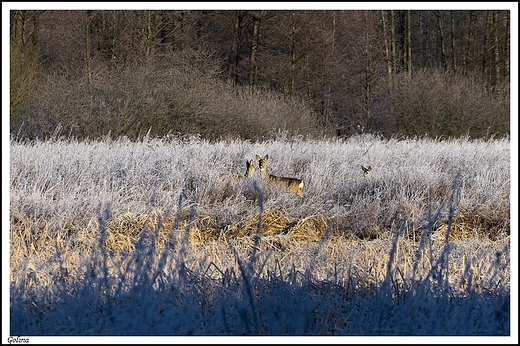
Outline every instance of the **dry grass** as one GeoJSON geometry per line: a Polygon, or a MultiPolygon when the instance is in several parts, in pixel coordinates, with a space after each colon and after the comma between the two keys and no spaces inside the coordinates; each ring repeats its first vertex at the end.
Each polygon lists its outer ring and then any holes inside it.
{"type": "MultiPolygon", "coordinates": [[[[358,309],[370,297],[389,294],[392,304],[406,298],[428,301],[440,291],[461,296],[495,290],[497,279],[501,286],[500,297],[507,300],[510,254],[509,179],[507,167],[508,147],[499,141],[495,150],[479,147],[481,143],[451,151],[442,147],[438,154],[426,159],[430,152],[416,153],[417,142],[411,142],[413,154],[385,170],[374,170],[371,181],[367,181],[359,168],[353,173],[343,161],[354,162],[364,146],[334,144],[317,149],[311,146],[301,149],[300,159],[284,158],[285,147],[278,148],[278,170],[290,174],[301,169],[309,188],[309,197],[305,201],[264,185],[253,177],[230,188],[218,180],[222,173],[242,171],[243,158],[259,150],[242,142],[221,147],[203,142],[173,145],[175,153],[161,141],[138,145],[120,142],[112,150],[104,143],[66,147],[17,147],[11,179],[10,254],[10,285],[16,294],[11,296],[19,314],[18,326],[23,329],[23,323],[37,308],[20,297],[38,300],[44,292],[55,298],[58,309],[60,297],[91,292],[85,299],[88,307],[93,296],[97,297],[99,284],[116,289],[113,298],[132,314],[132,302],[143,294],[160,295],[172,311],[183,310],[170,299],[169,287],[179,287],[193,293],[189,298],[195,325],[212,319],[206,315],[221,306],[237,321],[247,320],[239,311],[245,295],[249,295],[251,304],[265,304],[259,311],[268,314],[274,311],[302,311],[312,322],[314,311],[341,309],[333,313],[334,319],[355,323],[342,304],[352,304],[354,319],[370,320],[369,316],[382,315],[378,309],[365,313],[358,309]],[[465,154],[472,151],[480,153],[487,149],[486,166],[464,176],[463,184],[446,172],[446,156],[452,161],[448,167],[471,166],[474,160],[465,154]],[[316,301],[322,299],[325,291],[335,297],[311,312],[270,301],[284,294],[298,306],[301,296],[316,301]],[[255,301],[256,293],[242,291],[254,281],[268,289],[261,300],[255,301]],[[222,297],[217,300],[196,312],[199,300],[210,301],[209,297],[222,297]],[[417,285],[425,288],[424,296],[416,297],[417,285]],[[451,190],[462,191],[460,200],[454,199],[451,190]],[[449,243],[445,242],[445,232],[450,226],[449,243]],[[237,311],[226,307],[236,303],[237,311]],[[230,288],[237,289],[230,297],[230,288]],[[437,192],[435,186],[445,187],[437,192]]],[[[376,151],[401,152],[403,143],[386,143],[376,151]]],[[[63,308],[66,316],[75,313],[77,307],[70,304],[63,308]]],[[[502,310],[500,303],[489,302],[491,311],[502,310]]],[[[77,323],[95,333],[96,328],[82,322],[86,315],[77,323]]],[[[337,324],[342,331],[356,329],[342,322],[337,324]]],[[[451,308],[438,312],[447,319],[451,318],[451,308]]],[[[467,145],[464,141],[447,144],[456,148],[467,145]]],[[[468,309],[481,304],[479,294],[468,309]]],[[[306,328],[294,325],[287,330],[302,331],[306,328]]],[[[175,299],[186,299],[185,293],[179,291],[175,299]]],[[[150,309],[151,313],[164,302],[158,301],[150,309]]],[[[278,323],[272,322],[271,331],[277,332],[278,323]]],[[[365,333],[382,333],[375,327],[365,333]]],[[[439,307],[435,304],[428,304],[432,312],[439,307]]],[[[432,316],[432,330],[438,329],[432,316]]],[[[85,314],[97,314],[94,309],[85,314]]]]}
{"type": "Polygon", "coordinates": [[[255,235],[260,233],[263,237],[269,237],[277,235],[286,235],[295,241],[319,241],[327,231],[328,223],[325,217],[317,215],[301,219],[291,219],[281,210],[275,210],[262,213],[260,228],[259,227],[259,214],[246,220],[222,227],[219,227],[217,220],[209,216],[198,216],[193,220],[189,220],[189,216],[186,212],[177,222],[176,215],[164,216],[158,211],[153,211],[148,214],[136,215],[128,213],[114,219],[107,224],[108,235],[105,245],[112,250],[130,251],[134,249],[133,244],[137,243],[143,230],[150,229],[160,229],[159,239],[165,238],[173,227],[178,223],[178,230],[181,234],[189,230],[191,242],[195,245],[204,244],[218,240],[226,242],[232,239],[255,235]]]}
{"type": "MultiPolygon", "coordinates": [[[[373,277],[373,282],[381,280],[384,276],[389,258],[388,249],[395,236],[392,232],[373,231],[379,236],[348,234],[328,229],[334,221],[319,215],[298,219],[288,217],[282,209],[262,212],[259,226],[259,214],[246,220],[222,227],[211,216],[195,216],[183,211],[180,215],[165,215],[157,209],[146,214],[135,215],[128,213],[112,218],[106,225],[106,233],[104,239],[106,250],[111,252],[114,263],[120,263],[125,257],[136,251],[136,247],[145,232],[155,235],[157,256],[164,251],[166,243],[171,241],[182,242],[187,233],[191,250],[198,256],[204,254],[224,267],[233,262],[234,253],[223,249],[233,245],[248,255],[255,245],[255,235],[262,234],[261,243],[264,249],[271,249],[288,257],[324,241],[328,257],[323,259],[323,264],[337,261],[339,254],[345,252],[356,253],[356,266],[367,268],[373,277]],[[225,260],[222,255],[227,251],[229,257],[225,260]]],[[[69,279],[79,273],[77,269],[83,259],[91,254],[98,245],[100,224],[94,220],[88,227],[81,229],[71,227],[69,223],[61,226],[51,224],[42,220],[36,221],[13,217],[11,231],[11,282],[23,272],[23,276],[28,279],[26,285],[51,281],[50,269],[43,266],[58,254],[66,264],[63,266],[69,279]],[[32,258],[29,265],[20,265],[28,258],[32,258]]],[[[509,231],[508,225],[502,227],[492,224],[484,230],[487,225],[477,218],[461,212],[452,222],[449,241],[460,241],[483,240],[487,242],[499,241],[508,241],[509,231]]],[[[411,272],[415,250],[421,238],[420,233],[415,239],[404,237],[399,242],[399,261],[403,273],[411,272]]],[[[434,231],[432,239],[437,249],[443,246],[447,224],[439,223],[434,231]]],[[[432,264],[421,263],[425,270],[432,264]]]]}
{"type": "MultiPolygon", "coordinates": [[[[330,333],[330,326],[346,330],[360,312],[358,308],[350,307],[350,312],[341,310],[349,301],[377,297],[386,289],[392,306],[404,305],[416,289],[415,285],[438,280],[436,267],[446,268],[450,294],[461,296],[471,292],[486,294],[498,270],[502,285],[509,286],[509,237],[492,241],[484,237],[450,242],[449,263],[440,263],[445,246],[443,237],[432,237],[432,244],[424,246],[406,236],[397,238],[390,232],[380,233],[378,238],[372,239],[328,231],[330,221],[321,215],[294,220],[278,209],[223,227],[218,225],[216,220],[208,216],[195,218],[194,213],[164,214],[157,210],[141,215],[126,213],[105,223],[102,218],[91,222],[86,229],[79,229],[72,235],[69,229],[57,230],[57,226],[42,222],[38,237],[34,237],[36,228],[27,220],[19,220],[12,232],[11,283],[29,292],[37,292],[46,287],[74,287],[85,280],[95,286],[108,284],[123,287],[121,305],[133,310],[133,303],[125,301],[124,290],[133,287],[147,278],[159,276],[158,282],[173,280],[172,288],[187,280],[187,290],[191,280],[208,280],[212,285],[207,287],[200,282],[198,290],[207,291],[202,296],[209,306],[200,308],[202,315],[212,310],[211,297],[226,292],[240,283],[261,278],[267,287],[271,287],[273,296],[288,294],[283,289],[277,294],[275,286],[289,284],[297,290],[303,284],[315,300],[324,299],[323,313],[318,313],[324,324],[323,334],[330,333]],[[91,278],[104,270],[109,279],[91,278]],[[172,279],[186,272],[179,283],[172,279]],[[259,216],[262,236],[257,238],[259,232],[259,216]],[[104,246],[99,246],[99,240],[104,240],[104,246]]],[[[269,314],[271,309],[286,309],[296,303],[291,299],[288,306],[262,306],[261,313],[269,314]]],[[[460,237],[459,224],[456,220],[453,229],[454,237],[460,237]]],[[[265,294],[258,304],[269,301],[265,294]]],[[[279,322],[274,321],[269,324],[271,329],[279,322]]],[[[139,294],[130,300],[141,299],[139,294]]],[[[237,301],[247,299],[247,294],[237,301]]],[[[103,300],[99,308],[104,309],[103,300]]]]}
{"type": "MultiPolygon", "coordinates": [[[[495,219],[490,216],[486,216],[475,211],[461,210],[452,221],[449,236],[450,241],[458,240],[465,241],[473,239],[489,239],[493,241],[509,237],[510,235],[510,222],[507,220],[495,219]]],[[[443,222],[438,224],[435,232],[437,237],[444,240],[448,226],[447,222],[443,222]]]]}
{"type": "MultiPolygon", "coordinates": [[[[111,219],[106,225],[107,233],[105,245],[107,249],[128,252],[133,251],[144,230],[160,230],[158,237],[159,242],[164,242],[171,230],[175,229],[181,234],[189,231],[190,241],[195,245],[218,241],[228,242],[232,239],[260,234],[264,237],[283,235],[288,236],[292,241],[314,242],[320,241],[329,229],[328,237],[341,237],[351,240],[355,238],[369,240],[383,237],[385,232],[390,234],[396,230],[372,230],[372,232],[345,234],[344,230],[334,229],[332,225],[338,221],[334,218],[329,218],[319,215],[315,215],[299,219],[289,217],[281,208],[257,214],[249,219],[224,226],[219,226],[218,221],[210,216],[195,215],[190,217],[189,212],[183,212],[181,216],[163,214],[159,209],[143,214],[135,215],[129,212],[111,219]]],[[[70,238],[74,237],[75,245],[80,248],[88,245],[85,237],[92,239],[95,231],[89,227],[81,229],[75,228],[69,223],[54,225],[56,238],[49,234],[50,223],[42,219],[34,221],[24,218],[13,217],[11,223],[12,237],[11,256],[15,258],[45,253],[47,248],[57,246],[60,251],[70,250],[70,238]],[[83,233],[83,238],[77,235],[83,233]]],[[[488,238],[493,241],[506,238],[510,235],[510,223],[484,219],[480,216],[462,211],[452,220],[449,241],[488,238]]],[[[448,226],[446,222],[438,222],[434,228],[435,238],[443,241],[448,226]]],[[[420,238],[420,234],[411,240],[418,242],[420,238]]],[[[99,227],[95,222],[89,226],[99,227]]]]}

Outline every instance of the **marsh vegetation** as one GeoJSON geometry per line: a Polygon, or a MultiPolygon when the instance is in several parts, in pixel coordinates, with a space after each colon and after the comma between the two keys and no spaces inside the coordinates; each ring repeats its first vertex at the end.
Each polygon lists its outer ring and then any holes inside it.
{"type": "Polygon", "coordinates": [[[160,139],[76,141],[72,140],[10,141],[10,334],[15,335],[440,335],[510,335],[510,139],[478,140],[386,139],[365,135],[343,140],[321,140],[292,137],[260,142],[237,140],[210,142],[196,137],[160,139]],[[259,169],[231,185],[223,176],[244,176],[244,162],[264,153],[269,155],[269,170],[280,175],[301,178],[305,183],[305,200],[260,178],[259,169]],[[361,166],[373,168],[367,180],[361,166]]]}

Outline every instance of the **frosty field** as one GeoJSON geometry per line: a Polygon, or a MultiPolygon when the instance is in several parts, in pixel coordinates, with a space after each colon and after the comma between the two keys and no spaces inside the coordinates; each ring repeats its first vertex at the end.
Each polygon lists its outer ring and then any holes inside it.
{"type": "Polygon", "coordinates": [[[25,336],[129,335],[168,336],[204,335],[325,336],[339,335],[354,336],[404,335],[419,336],[510,336],[510,139],[479,140],[385,139],[364,135],[344,140],[285,139],[281,136],[278,140],[256,143],[240,140],[211,143],[194,137],[185,139],[102,140],[96,141],[55,140],[24,143],[10,142],[10,334],[25,336]],[[269,154],[269,174],[302,179],[305,185],[305,199],[261,177],[255,157],[269,154]],[[253,159],[257,169],[252,177],[243,177],[248,159],[253,159]],[[364,175],[361,166],[372,166],[370,179],[364,175]]]}

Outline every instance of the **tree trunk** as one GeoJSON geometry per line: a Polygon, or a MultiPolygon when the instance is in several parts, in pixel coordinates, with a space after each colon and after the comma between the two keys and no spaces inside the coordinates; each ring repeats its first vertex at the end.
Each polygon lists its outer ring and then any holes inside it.
{"type": "Polygon", "coordinates": [[[389,88],[392,88],[392,63],[390,55],[390,49],[387,35],[386,20],[386,11],[382,10],[381,11],[382,27],[384,43],[385,51],[385,55],[387,63],[387,72],[388,84],[389,88]]]}
{"type": "Polygon", "coordinates": [[[508,11],[505,16],[506,16],[506,24],[505,22],[506,29],[505,44],[504,69],[504,73],[505,81],[510,84],[510,12],[508,11]]]}
{"type": "Polygon", "coordinates": [[[466,44],[466,51],[464,57],[463,65],[463,69],[466,73],[470,67],[468,65],[472,64],[474,60],[473,48],[474,46],[474,29],[476,26],[476,20],[477,16],[475,15],[474,11],[469,11],[469,19],[467,35],[466,44]]]}
{"type": "MultiPolygon", "coordinates": [[[[328,74],[327,86],[327,90],[325,100],[324,110],[323,111],[324,119],[323,121],[324,125],[328,125],[331,112],[332,104],[332,99],[331,95],[332,89],[332,75],[328,74]]],[[[332,10],[332,30],[331,34],[332,40],[331,38],[330,56],[332,60],[334,58],[335,50],[336,23],[336,12],[332,10]]]]}
{"type": "Polygon", "coordinates": [[[233,30],[233,35],[230,49],[228,65],[228,75],[230,79],[234,81],[234,83],[238,83],[238,76],[237,72],[239,56],[238,53],[240,44],[242,23],[244,15],[243,11],[237,9],[233,30]]]}
{"type": "Polygon", "coordinates": [[[265,11],[263,11],[257,16],[254,12],[253,17],[253,31],[251,44],[251,48],[249,60],[249,74],[248,78],[249,86],[250,90],[252,91],[256,83],[257,68],[256,59],[256,55],[258,48],[259,39],[260,35],[261,19],[265,11]]]}
{"type": "Polygon", "coordinates": [[[84,78],[90,86],[92,77],[91,66],[91,51],[92,49],[91,28],[92,10],[86,10],[84,18],[84,37],[85,41],[84,62],[84,78]]]}
{"type": "Polygon", "coordinates": [[[492,11],[492,16],[493,20],[492,21],[493,27],[492,32],[493,30],[493,49],[495,80],[494,84],[499,88],[501,80],[500,63],[499,43],[498,26],[498,11],[492,11]]]}
{"type": "Polygon", "coordinates": [[[456,31],[455,26],[454,12],[450,11],[451,32],[451,41],[450,39],[451,46],[451,50],[452,64],[451,68],[453,69],[457,69],[456,49],[455,36],[456,31]]]}
{"type": "Polygon", "coordinates": [[[296,87],[296,79],[295,72],[296,74],[297,55],[296,51],[297,43],[297,35],[298,29],[296,26],[296,12],[292,10],[291,17],[291,41],[290,64],[290,76],[289,91],[292,95],[295,91],[296,87]]]}
{"type": "Polygon", "coordinates": [[[372,66],[372,50],[369,23],[369,11],[364,11],[365,29],[365,42],[364,53],[365,69],[364,67],[365,77],[363,91],[363,97],[365,112],[365,122],[364,126],[370,131],[371,118],[372,96],[372,81],[373,77],[372,66]]]}
{"type": "Polygon", "coordinates": [[[391,36],[390,38],[391,50],[391,58],[392,72],[395,73],[397,72],[397,48],[396,43],[397,37],[396,39],[395,24],[395,14],[394,10],[390,10],[391,22],[391,28],[390,32],[391,36]]]}
{"type": "Polygon", "coordinates": [[[147,12],[146,23],[145,44],[146,49],[145,54],[145,56],[149,56],[151,52],[154,38],[153,27],[151,15],[151,11],[149,9],[147,12]]]}
{"type": "Polygon", "coordinates": [[[439,37],[441,54],[441,65],[444,70],[448,69],[447,68],[447,58],[446,47],[444,39],[444,31],[442,19],[441,15],[441,11],[436,10],[438,11],[435,11],[435,15],[437,19],[438,37],[439,37]]]}
{"type": "Polygon", "coordinates": [[[412,56],[411,35],[411,12],[409,9],[406,14],[406,72],[408,77],[412,76],[411,75],[412,69],[412,56]]]}
{"type": "Polygon", "coordinates": [[[487,11],[486,22],[486,27],[484,44],[482,58],[482,70],[487,82],[491,82],[490,79],[490,64],[488,60],[488,56],[487,52],[493,47],[488,47],[491,45],[492,35],[491,28],[492,30],[492,11],[487,11]]]}

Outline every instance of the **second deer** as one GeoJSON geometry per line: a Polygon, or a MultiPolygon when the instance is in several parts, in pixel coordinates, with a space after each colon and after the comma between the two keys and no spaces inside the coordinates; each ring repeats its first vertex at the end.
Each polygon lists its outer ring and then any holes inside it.
{"type": "Polygon", "coordinates": [[[246,162],[246,174],[245,172],[244,176],[239,176],[235,177],[235,183],[242,179],[243,178],[245,178],[252,177],[255,171],[256,171],[254,165],[253,160],[251,159],[247,161],[246,162]]]}
{"type": "Polygon", "coordinates": [[[249,159],[251,160],[246,161],[246,173],[242,176],[234,176],[230,177],[229,175],[223,175],[224,178],[228,180],[228,184],[230,184],[234,187],[238,182],[244,178],[252,177],[254,173],[256,170],[253,161],[253,159],[249,159]]]}
{"type": "Polygon", "coordinates": [[[281,177],[270,174],[267,173],[267,169],[268,155],[265,155],[263,158],[256,154],[256,158],[259,163],[259,168],[261,172],[262,176],[268,178],[270,182],[276,183],[290,191],[295,193],[302,198],[305,198],[304,189],[304,184],[301,179],[286,177],[281,177]]]}
{"type": "Polygon", "coordinates": [[[363,171],[363,173],[366,179],[370,179],[372,170],[371,166],[366,167],[365,168],[362,164],[361,167],[363,171]]]}

